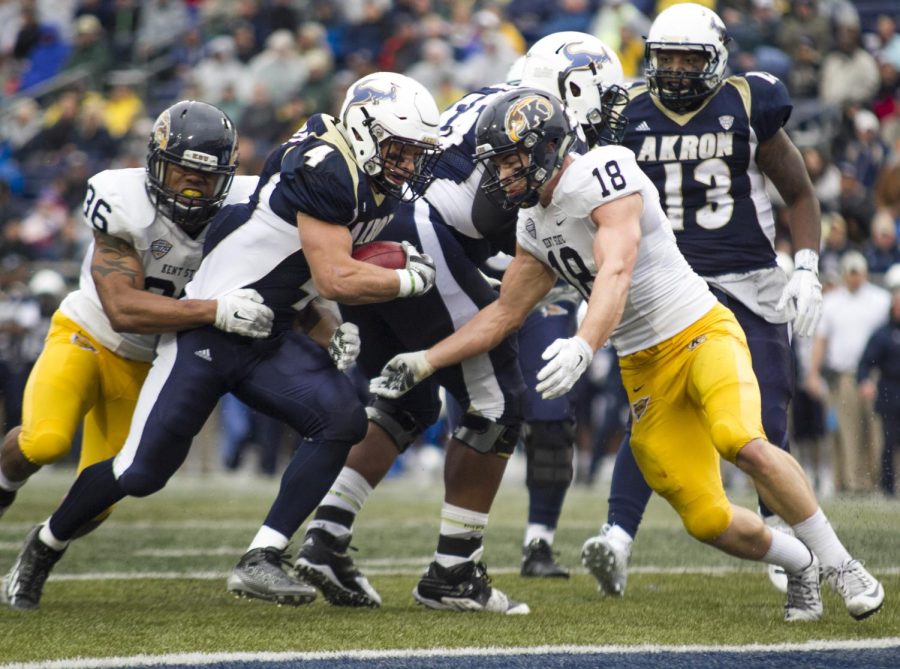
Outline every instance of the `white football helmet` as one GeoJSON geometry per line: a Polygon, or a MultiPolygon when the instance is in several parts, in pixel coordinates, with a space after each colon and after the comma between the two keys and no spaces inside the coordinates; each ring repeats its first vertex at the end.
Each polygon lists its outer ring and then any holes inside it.
{"type": "Polygon", "coordinates": [[[567,31],[550,34],[536,42],[526,54],[520,85],[541,89],[561,99],[583,129],[591,146],[601,143],[620,143],[628,120],[620,112],[628,100],[628,96],[623,86],[624,78],[621,64],[615,52],[598,39],[586,33],[567,31]]]}
{"type": "Polygon", "coordinates": [[[403,199],[413,199],[422,194],[429,183],[433,180],[432,169],[439,155],[439,111],[431,94],[418,82],[404,75],[388,72],[377,72],[361,78],[349,87],[340,112],[340,119],[345,129],[357,163],[366,174],[387,193],[403,199]],[[415,162],[413,169],[402,168],[396,161],[401,155],[407,155],[414,152],[415,162]]]}
{"type": "Polygon", "coordinates": [[[664,106],[680,113],[698,108],[703,100],[718,88],[724,78],[728,57],[726,46],[729,40],[724,23],[715,12],[699,4],[684,3],[672,6],[660,13],[651,25],[645,47],[645,72],[650,92],[658,98],[664,106]],[[659,51],[697,51],[705,55],[706,67],[700,72],[662,69],[657,62],[659,51]]]}

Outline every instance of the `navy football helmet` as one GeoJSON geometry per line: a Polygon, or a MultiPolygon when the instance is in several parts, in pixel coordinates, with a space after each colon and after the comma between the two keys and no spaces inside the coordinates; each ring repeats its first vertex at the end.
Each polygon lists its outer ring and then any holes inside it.
{"type": "Polygon", "coordinates": [[[521,87],[496,97],[480,113],[476,126],[476,151],[473,158],[485,166],[486,174],[481,183],[482,192],[490,199],[504,208],[535,206],[539,198],[538,190],[561,166],[574,140],[575,132],[560,101],[554,96],[538,89],[521,87]],[[521,160],[521,167],[508,177],[501,178],[499,168],[493,159],[507,154],[524,154],[527,160],[521,160]],[[509,194],[506,188],[523,179],[527,182],[524,192],[509,194]]]}
{"type": "Polygon", "coordinates": [[[216,107],[202,102],[186,100],[177,103],[163,111],[154,123],[149,142],[147,164],[147,192],[157,212],[171,219],[191,236],[196,236],[222,206],[228,194],[237,165],[237,134],[234,125],[227,115],[216,107]],[[188,189],[178,192],[166,185],[167,169],[172,165],[218,176],[212,194],[205,196],[194,189],[188,189]]]}

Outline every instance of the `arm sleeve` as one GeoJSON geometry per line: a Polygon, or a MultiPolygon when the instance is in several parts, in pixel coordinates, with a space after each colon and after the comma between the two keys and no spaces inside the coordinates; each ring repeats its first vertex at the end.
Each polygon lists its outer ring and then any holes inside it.
{"type": "Polygon", "coordinates": [[[760,142],[764,142],[776,134],[787,122],[792,112],[793,106],[786,88],[778,78],[771,74],[759,72],[749,72],[745,76],[751,92],[750,123],[760,142]]]}

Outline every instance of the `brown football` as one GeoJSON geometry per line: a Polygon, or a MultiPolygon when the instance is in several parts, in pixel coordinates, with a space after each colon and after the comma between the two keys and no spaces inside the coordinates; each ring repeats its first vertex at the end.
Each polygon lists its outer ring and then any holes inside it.
{"type": "Polygon", "coordinates": [[[390,241],[375,241],[373,242],[365,243],[355,247],[352,252],[352,257],[359,261],[365,262],[389,269],[402,269],[406,267],[406,254],[401,243],[390,241]]]}

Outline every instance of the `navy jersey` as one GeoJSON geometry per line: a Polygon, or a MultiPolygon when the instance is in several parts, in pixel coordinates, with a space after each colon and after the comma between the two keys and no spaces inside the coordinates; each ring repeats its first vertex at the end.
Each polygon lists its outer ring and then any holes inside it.
{"type": "Polygon", "coordinates": [[[241,287],[255,288],[275,314],[274,332],[290,328],[296,311],[306,306],[317,294],[308,264],[301,248],[295,214],[301,212],[319,220],[348,228],[355,245],[373,240],[390,220],[397,206],[397,200],[377,191],[357,165],[347,139],[333,117],[317,114],[312,117],[292,138],[273,151],[266,160],[257,188],[248,203],[224,208],[217,216],[208,232],[203,261],[193,280],[185,290],[189,298],[211,299],[241,287]]]}
{"type": "Polygon", "coordinates": [[[699,110],[680,115],[665,108],[641,84],[631,89],[631,100],[626,109],[628,128],[623,144],[634,152],[641,168],[651,179],[659,192],[662,205],[675,230],[678,246],[694,270],[702,275],[711,276],[775,267],[774,220],[771,203],[765,191],[765,179],[756,162],[756,151],[759,145],[774,136],[789,118],[792,108],[785,86],[771,74],[750,72],[743,76],[730,76],[699,110]]]}

